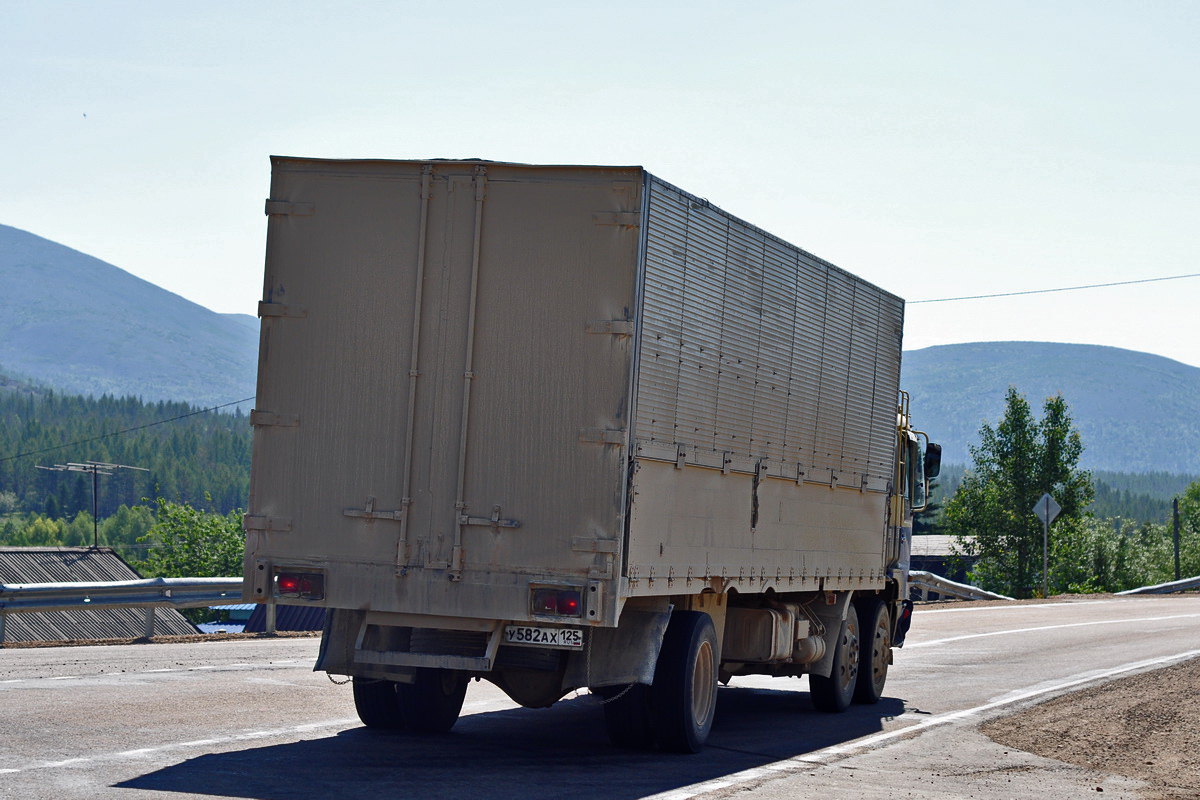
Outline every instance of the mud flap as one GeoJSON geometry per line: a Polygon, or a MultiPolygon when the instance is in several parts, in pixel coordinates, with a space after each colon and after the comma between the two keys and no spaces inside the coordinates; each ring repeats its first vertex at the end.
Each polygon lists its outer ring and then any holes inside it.
{"type": "Polygon", "coordinates": [[[841,634],[842,624],[845,620],[852,596],[852,592],[838,592],[834,604],[828,605],[819,602],[814,604],[811,609],[825,627],[825,640],[826,646],[825,655],[819,660],[813,663],[809,669],[811,674],[823,677],[829,677],[831,673],[836,647],[841,634]]]}
{"type": "Polygon", "coordinates": [[[663,638],[671,613],[670,605],[663,611],[626,611],[621,615],[618,628],[593,628],[587,631],[587,641],[583,651],[571,653],[563,683],[564,692],[581,687],[596,688],[634,683],[651,684],[663,638]]]}

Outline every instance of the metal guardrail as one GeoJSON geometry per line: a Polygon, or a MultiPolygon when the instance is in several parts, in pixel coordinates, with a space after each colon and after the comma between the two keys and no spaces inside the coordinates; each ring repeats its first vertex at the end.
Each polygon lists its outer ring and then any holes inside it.
{"type": "Polygon", "coordinates": [[[926,594],[929,589],[943,595],[972,600],[1013,600],[1014,598],[986,591],[973,586],[955,582],[930,572],[918,570],[909,572],[909,585],[921,588],[926,594]]]}
{"type": "MultiPolygon", "coordinates": [[[[913,570],[909,574],[909,582],[911,586],[920,588],[925,592],[932,590],[944,595],[969,599],[990,599],[1013,600],[1014,598],[985,591],[976,587],[958,583],[929,572],[913,570]]],[[[1118,595],[1162,594],[1200,589],[1200,575],[1191,578],[1132,589],[1114,593],[1118,595]]]]}
{"type": "Polygon", "coordinates": [[[1193,589],[1200,589],[1200,576],[1170,582],[1142,587],[1115,593],[1119,595],[1154,594],[1161,594],[1177,592],[1193,589]]]}
{"type": "MultiPolygon", "coordinates": [[[[243,579],[239,577],[214,577],[210,578],[165,578],[104,582],[75,582],[0,584],[0,645],[4,642],[5,621],[8,614],[75,610],[97,608],[144,608],[146,613],[145,637],[152,638],[154,629],[154,612],[156,608],[192,608],[241,603],[243,579]]],[[[267,631],[274,633],[274,606],[268,605],[267,631]]]]}
{"type": "MultiPolygon", "coordinates": [[[[108,582],[79,582],[0,584],[0,644],[4,643],[5,621],[8,614],[75,610],[91,608],[144,608],[146,612],[145,637],[153,637],[155,607],[189,608],[236,604],[241,602],[243,579],[239,577],[213,577],[209,578],[161,578],[108,582]]],[[[926,592],[931,590],[943,595],[968,599],[988,599],[1009,600],[1013,598],[956,582],[926,571],[914,570],[909,573],[909,584],[926,592]]],[[[1192,578],[1119,592],[1118,595],[1168,593],[1200,588],[1200,575],[1192,578]]],[[[275,605],[267,604],[266,628],[268,633],[275,633],[275,605]]]]}

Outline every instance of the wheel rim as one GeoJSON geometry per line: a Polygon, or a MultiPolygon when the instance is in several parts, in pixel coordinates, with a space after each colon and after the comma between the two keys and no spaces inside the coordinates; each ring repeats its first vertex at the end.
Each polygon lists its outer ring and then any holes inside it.
{"type": "Polygon", "coordinates": [[[851,691],[857,679],[858,668],[861,647],[857,627],[852,621],[847,621],[842,643],[844,656],[839,677],[840,681],[840,687],[843,693],[851,691]]]}
{"type": "Polygon", "coordinates": [[[871,662],[872,672],[872,680],[877,692],[881,691],[886,679],[890,649],[890,621],[886,612],[881,612],[877,617],[872,646],[873,650],[871,662]]]}
{"type": "Polygon", "coordinates": [[[711,643],[704,640],[697,649],[692,681],[692,715],[697,725],[703,725],[709,717],[713,707],[716,683],[715,679],[713,651],[711,643]]]}

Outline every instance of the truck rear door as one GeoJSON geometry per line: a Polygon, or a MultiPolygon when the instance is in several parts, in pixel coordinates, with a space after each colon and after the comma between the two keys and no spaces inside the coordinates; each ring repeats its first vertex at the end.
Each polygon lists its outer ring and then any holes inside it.
{"type": "MultiPolygon", "coordinates": [[[[624,524],[633,313],[643,177],[639,169],[528,167],[478,162],[347,162],[276,158],[273,162],[260,354],[246,568],[260,594],[272,592],[271,576],[284,567],[319,568],[324,576],[325,606],[497,619],[528,619],[533,584],[600,585],[601,595],[619,572],[619,543],[624,524]]],[[[596,605],[590,619],[602,624],[613,612],[596,605]]]]}

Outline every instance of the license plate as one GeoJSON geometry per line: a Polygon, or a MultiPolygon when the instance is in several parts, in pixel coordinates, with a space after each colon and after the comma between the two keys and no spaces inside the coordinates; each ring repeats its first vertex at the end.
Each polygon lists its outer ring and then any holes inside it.
{"type": "Polygon", "coordinates": [[[530,626],[510,625],[505,628],[505,643],[507,644],[569,649],[583,649],[583,633],[582,629],[566,628],[553,628],[530,626]]]}

